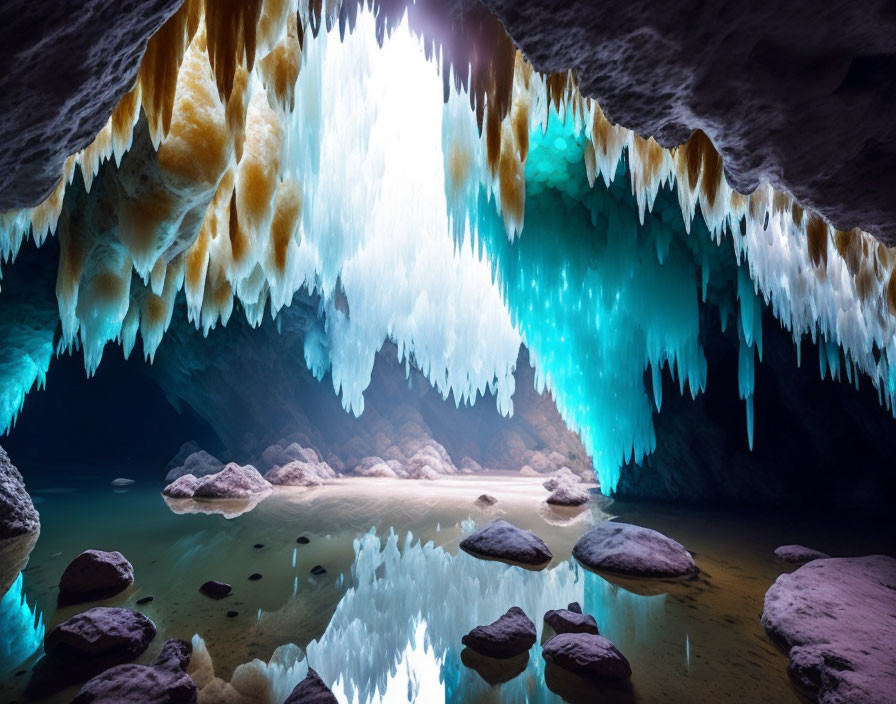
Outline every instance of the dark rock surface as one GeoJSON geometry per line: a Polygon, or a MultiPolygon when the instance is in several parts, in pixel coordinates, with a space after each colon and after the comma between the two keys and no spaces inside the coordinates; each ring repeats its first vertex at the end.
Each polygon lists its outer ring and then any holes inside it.
{"type": "Polygon", "coordinates": [[[120,665],[109,669],[87,682],[72,701],[72,704],[160,704],[192,704],[197,701],[198,689],[195,683],[186,673],[192,651],[191,643],[173,639],[166,642],[154,664],[150,666],[133,664],[120,665]]]}
{"type": "Polygon", "coordinates": [[[222,599],[230,595],[232,591],[231,585],[220,581],[211,580],[202,584],[199,589],[202,594],[216,600],[222,599]]]}
{"type": "Polygon", "coordinates": [[[83,552],[71,561],[61,576],[59,584],[59,603],[64,604],[74,604],[107,598],[123,591],[133,584],[134,578],[133,567],[121,553],[116,551],[109,552],[90,549],[83,552]]]}
{"type": "Polygon", "coordinates": [[[532,533],[516,527],[506,521],[499,519],[478,530],[460,542],[461,549],[475,556],[523,564],[529,566],[544,566],[554,557],[544,542],[532,533]]]}
{"type": "Polygon", "coordinates": [[[30,497],[25,489],[24,481],[20,473],[12,463],[4,450],[0,446],[0,541],[38,531],[40,527],[39,517],[30,497]]]}
{"type": "Polygon", "coordinates": [[[680,544],[657,531],[629,524],[607,521],[593,528],[578,540],[571,553],[581,563],[590,569],[633,577],[654,578],[670,578],[694,575],[698,570],[690,553],[680,544]]]}
{"type": "Polygon", "coordinates": [[[72,617],[55,627],[46,637],[44,647],[49,661],[69,672],[74,672],[85,678],[96,674],[110,667],[128,662],[140,656],[146,649],[156,634],[156,627],[147,617],[135,611],[119,608],[97,607],[72,617]]]}
{"type": "Polygon", "coordinates": [[[896,126],[890,118],[896,106],[896,12],[886,0],[859,3],[835,2],[822,5],[806,0],[782,4],[774,0],[718,6],[693,0],[673,0],[660,10],[649,0],[574,1],[563,3],[541,3],[530,0],[484,0],[502,20],[510,35],[538,70],[552,72],[575,68],[582,92],[596,98],[609,119],[669,147],[684,142],[695,128],[703,129],[723,156],[728,183],[745,194],[765,179],[795,195],[803,206],[816,209],[843,231],[858,226],[896,241],[896,202],[890,197],[896,184],[896,126]]]}
{"type": "Polygon", "coordinates": [[[588,490],[581,486],[567,481],[560,481],[555,484],[554,488],[546,501],[549,504],[563,506],[580,506],[591,501],[591,495],[588,490]]]}
{"type": "Polygon", "coordinates": [[[0,87],[4,108],[0,116],[0,211],[33,205],[41,201],[59,180],[65,158],[88,145],[105,123],[120,98],[132,88],[147,40],[180,5],[182,0],[64,0],[42,4],[27,0],[9,0],[3,3],[0,30],[0,87]]]}
{"type": "Polygon", "coordinates": [[[461,662],[467,667],[476,671],[482,679],[491,686],[498,685],[511,680],[524,672],[529,662],[529,652],[525,651],[515,656],[508,658],[495,658],[484,655],[471,648],[467,647],[461,651],[461,662]]]}
{"type": "Polygon", "coordinates": [[[492,506],[496,504],[498,500],[495,497],[488,494],[482,494],[477,498],[475,503],[480,506],[492,506]]]}
{"type": "Polygon", "coordinates": [[[194,492],[194,498],[222,499],[232,499],[245,498],[270,491],[271,486],[252,465],[241,465],[231,462],[219,472],[208,476],[201,481],[194,492]]]}
{"type": "Polygon", "coordinates": [[[559,609],[557,610],[550,610],[545,613],[544,620],[554,631],[556,634],[569,633],[590,633],[594,635],[599,635],[598,626],[593,616],[568,609],[559,609]]]}
{"type": "Polygon", "coordinates": [[[309,667],[307,675],[293,690],[283,704],[337,704],[337,699],[313,669],[309,667]]]}
{"type": "Polygon", "coordinates": [[[632,673],[629,662],[611,642],[602,636],[586,633],[564,633],[556,636],[543,645],[543,656],[547,661],[573,673],[603,679],[619,680],[629,678],[632,673]]]}
{"type": "Polygon", "coordinates": [[[483,626],[477,626],[462,638],[462,644],[484,655],[494,658],[510,658],[528,651],[536,641],[536,629],[533,623],[519,607],[514,606],[493,623],[483,626]]]}
{"type": "Polygon", "coordinates": [[[854,703],[891,701],[896,690],[896,650],[893,645],[896,634],[896,559],[879,554],[865,557],[818,559],[778,578],[766,594],[761,623],[771,637],[788,652],[790,659],[789,672],[796,683],[811,696],[821,702],[854,703]]]}
{"type": "Polygon", "coordinates": [[[571,602],[567,607],[568,611],[579,614],[583,613],[581,606],[578,602],[571,602]]]}
{"type": "Polygon", "coordinates": [[[798,564],[809,562],[818,559],[830,558],[828,554],[800,545],[792,544],[794,545],[786,545],[776,548],[775,553],[776,557],[787,562],[798,564]]]}

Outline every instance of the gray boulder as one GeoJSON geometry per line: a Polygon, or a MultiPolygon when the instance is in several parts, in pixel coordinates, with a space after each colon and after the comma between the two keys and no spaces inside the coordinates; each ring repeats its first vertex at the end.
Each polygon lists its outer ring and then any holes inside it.
{"type": "Polygon", "coordinates": [[[629,524],[607,521],[593,528],[578,540],[571,553],[579,562],[589,569],[638,578],[672,578],[695,575],[698,569],[690,553],[680,544],[657,531],[629,524]]]}
{"type": "Polygon", "coordinates": [[[284,465],[273,468],[265,474],[265,479],[273,485],[282,486],[301,486],[310,487],[324,484],[314,465],[304,461],[294,460],[284,465]]]}
{"type": "Polygon", "coordinates": [[[123,591],[133,584],[134,578],[133,567],[121,553],[116,551],[109,552],[90,549],[81,553],[70,562],[59,580],[59,604],[75,604],[107,598],[123,591]]]}
{"type": "Polygon", "coordinates": [[[251,464],[242,466],[236,463],[231,462],[218,473],[208,476],[199,483],[193,494],[193,498],[222,499],[228,499],[247,498],[253,495],[269,492],[272,487],[251,464]]]}
{"type": "Polygon", "coordinates": [[[556,636],[543,645],[542,653],[545,660],[569,672],[596,679],[619,680],[628,679],[632,673],[630,664],[614,644],[604,637],[588,633],[563,633],[556,636]]]}
{"type": "Polygon", "coordinates": [[[460,548],[476,557],[492,559],[530,566],[546,566],[553,556],[546,544],[531,532],[523,530],[503,520],[499,519],[478,530],[460,542],[460,548]]]}
{"type": "Polygon", "coordinates": [[[830,558],[830,555],[801,545],[794,544],[792,545],[786,545],[778,547],[775,551],[776,557],[789,563],[800,564],[809,562],[818,559],[830,558]]]}
{"type": "Polygon", "coordinates": [[[202,480],[192,474],[186,474],[176,479],[165,487],[162,491],[163,495],[173,498],[192,498],[197,488],[202,480]]]}
{"type": "Polygon", "coordinates": [[[39,516],[26,490],[22,476],[12,463],[4,450],[0,446],[0,541],[38,531],[40,527],[39,516]]]}
{"type": "Polygon", "coordinates": [[[598,626],[593,616],[568,609],[559,609],[546,612],[543,620],[553,629],[556,634],[569,633],[590,633],[594,635],[599,635],[598,626]]]}
{"type": "Polygon", "coordinates": [[[537,637],[534,624],[519,607],[514,606],[493,623],[483,626],[477,626],[462,638],[462,644],[484,655],[495,658],[511,658],[529,650],[536,641],[537,637]]]}

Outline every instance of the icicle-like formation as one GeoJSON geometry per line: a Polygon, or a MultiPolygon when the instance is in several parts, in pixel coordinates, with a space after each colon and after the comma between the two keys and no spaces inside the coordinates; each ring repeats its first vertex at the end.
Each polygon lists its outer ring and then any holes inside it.
{"type": "Polygon", "coordinates": [[[23,588],[23,577],[20,573],[8,591],[0,599],[0,633],[4,634],[0,642],[0,676],[11,677],[14,671],[38,651],[42,644],[45,630],[42,613],[37,611],[36,604],[33,609],[28,605],[23,588]]]}

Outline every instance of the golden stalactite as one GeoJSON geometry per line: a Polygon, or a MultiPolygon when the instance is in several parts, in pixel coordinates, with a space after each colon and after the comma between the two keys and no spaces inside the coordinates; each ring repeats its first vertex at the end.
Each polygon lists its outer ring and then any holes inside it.
{"type": "Polygon", "coordinates": [[[186,0],[180,9],[174,13],[149,41],[138,71],[138,77],[142,104],[154,144],[158,145],[159,141],[167,135],[170,127],[174,105],[178,74],[182,59],[186,49],[196,31],[201,10],[201,0],[186,0]]]}
{"type": "Polygon", "coordinates": [[[244,65],[237,66],[237,68],[233,83],[233,88],[226,105],[225,112],[227,126],[233,141],[235,159],[238,163],[242,158],[245,135],[246,112],[248,107],[249,91],[249,75],[244,65]]]}
{"type": "MultiPolygon", "coordinates": [[[[806,226],[807,245],[810,259],[814,266],[819,267],[825,266],[827,262],[828,236],[828,226],[820,216],[813,214],[808,219],[806,226]]],[[[800,221],[802,217],[802,212],[800,208],[800,221]]],[[[799,207],[794,203],[794,209],[799,207]]],[[[795,217],[794,222],[800,222],[795,217]]]]}
{"type": "Polygon", "coordinates": [[[250,73],[254,66],[256,46],[256,32],[261,10],[261,0],[205,0],[205,23],[209,61],[216,79],[216,83],[222,102],[227,103],[231,94],[238,66],[243,62],[250,73]]]}
{"type": "Polygon", "coordinates": [[[502,143],[498,173],[501,210],[505,223],[511,223],[518,231],[522,229],[525,207],[525,177],[523,163],[518,157],[514,142],[514,131],[506,126],[501,135],[502,143]]]}
{"type": "Polygon", "coordinates": [[[298,39],[297,18],[295,14],[290,14],[286,34],[266,56],[259,61],[258,70],[273,107],[277,106],[284,111],[292,111],[294,106],[295,88],[301,65],[301,49],[298,39]]]}
{"type": "Polygon", "coordinates": [[[293,240],[298,229],[302,206],[302,193],[300,185],[295,180],[286,180],[279,184],[275,198],[274,211],[270,231],[270,240],[274,271],[282,275],[286,269],[288,246],[293,240]]]}
{"type": "Polygon", "coordinates": [[[231,249],[232,258],[234,262],[242,262],[249,250],[249,244],[244,231],[240,224],[236,200],[236,189],[232,193],[229,208],[229,227],[228,231],[231,249]]]}
{"type": "Polygon", "coordinates": [[[112,114],[110,121],[111,127],[112,146],[117,160],[119,161],[130,144],[133,127],[137,121],[139,115],[141,91],[139,81],[119,102],[112,114]]]}

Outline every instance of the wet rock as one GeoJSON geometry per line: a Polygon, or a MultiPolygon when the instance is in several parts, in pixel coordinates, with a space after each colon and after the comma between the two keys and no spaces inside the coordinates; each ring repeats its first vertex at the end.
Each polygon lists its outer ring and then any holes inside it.
{"type": "Polygon", "coordinates": [[[197,685],[186,673],[192,651],[191,643],[173,639],[166,642],[154,664],[150,666],[133,664],[119,665],[108,670],[88,681],[81,689],[71,704],[170,704],[192,704],[197,701],[198,691],[197,685]]]}
{"type": "Polygon", "coordinates": [[[896,651],[893,647],[896,611],[896,559],[879,554],[865,557],[819,559],[810,562],[792,573],[780,575],[766,594],[761,622],[771,637],[787,651],[790,658],[789,671],[796,684],[812,697],[822,702],[850,703],[891,701],[896,688],[896,651]]]}
{"type": "Polygon", "coordinates": [[[508,658],[495,658],[484,655],[468,647],[461,650],[461,661],[467,667],[476,671],[484,681],[493,686],[509,681],[524,672],[529,662],[529,653],[525,651],[515,656],[508,658]]]}
{"type": "Polygon", "coordinates": [[[38,514],[26,489],[21,475],[12,463],[4,450],[0,446],[0,596],[6,593],[20,571],[25,565],[39,533],[40,526],[38,514]]]}
{"type": "Polygon", "coordinates": [[[462,638],[462,644],[484,655],[495,658],[509,658],[528,651],[536,641],[536,629],[533,623],[519,607],[514,606],[493,623],[483,626],[477,626],[462,638]]]}
{"type": "Polygon", "coordinates": [[[320,576],[327,573],[326,569],[320,565],[316,565],[310,569],[310,573],[315,576],[320,576]]]}
{"type": "Polygon", "coordinates": [[[173,468],[166,474],[165,481],[172,482],[181,477],[190,474],[198,478],[200,478],[218,473],[224,468],[224,464],[220,460],[204,450],[199,450],[188,455],[183,464],[173,468]]]}
{"type": "Polygon", "coordinates": [[[487,494],[482,494],[477,498],[475,503],[480,506],[491,506],[495,505],[498,501],[495,497],[487,494]]]}
{"type": "Polygon", "coordinates": [[[231,610],[226,613],[227,618],[235,618],[239,615],[237,611],[235,611],[231,610]]]}
{"type": "Polygon", "coordinates": [[[265,474],[265,479],[273,485],[284,486],[303,486],[310,487],[323,485],[323,483],[314,466],[306,462],[295,460],[284,465],[275,467],[265,474]]]}
{"type": "Polygon", "coordinates": [[[262,549],[265,547],[264,544],[256,543],[258,544],[254,544],[253,547],[255,549],[262,549]]]}
{"type": "Polygon", "coordinates": [[[271,491],[271,486],[251,464],[243,466],[236,463],[230,463],[219,472],[203,479],[197,487],[194,493],[194,498],[222,499],[242,499],[257,494],[265,493],[271,491]]]}
{"type": "Polygon", "coordinates": [[[556,484],[554,489],[546,500],[548,504],[563,506],[580,506],[591,501],[591,495],[589,491],[580,485],[569,482],[561,482],[556,484]]]}
{"type": "Polygon", "coordinates": [[[567,468],[563,467],[554,473],[554,475],[543,483],[544,488],[552,492],[562,485],[567,484],[578,484],[580,481],[580,477],[567,468]]]}
{"type": "Polygon", "coordinates": [[[595,678],[617,680],[629,678],[632,673],[630,664],[613,643],[601,636],[589,633],[564,633],[556,636],[544,644],[542,651],[545,660],[570,672],[595,678]]]}
{"type": "Polygon", "coordinates": [[[204,583],[200,586],[199,591],[206,596],[213,599],[218,600],[222,599],[228,596],[232,593],[232,589],[231,585],[220,581],[211,580],[204,583]]]}
{"type": "Polygon", "coordinates": [[[796,564],[805,563],[818,559],[830,558],[830,555],[801,545],[786,545],[778,547],[775,551],[776,557],[787,562],[796,564]]]}
{"type": "Polygon", "coordinates": [[[568,605],[567,610],[571,612],[580,614],[583,613],[581,606],[578,602],[572,602],[568,605]]]}
{"type": "Polygon", "coordinates": [[[690,553],[680,544],[657,531],[629,524],[608,521],[600,524],[581,537],[572,549],[573,556],[582,564],[590,569],[627,576],[647,578],[669,578],[695,575],[698,570],[690,553]]]}
{"type": "Polygon", "coordinates": [[[337,704],[337,699],[313,669],[309,667],[307,675],[293,690],[283,704],[337,704]]]}
{"type": "Polygon", "coordinates": [[[44,647],[48,659],[54,664],[84,677],[88,677],[114,666],[133,660],[142,654],[156,634],[156,627],[145,615],[129,609],[104,607],[96,607],[72,617],[55,627],[46,637],[44,647]]]}
{"type": "Polygon", "coordinates": [[[554,557],[545,543],[531,532],[523,530],[503,520],[499,519],[478,530],[460,542],[461,549],[475,556],[532,566],[544,566],[554,557]]]}
{"type": "Polygon", "coordinates": [[[74,604],[107,598],[126,590],[134,581],[133,567],[121,553],[116,551],[110,552],[89,549],[81,553],[67,566],[60,579],[59,586],[59,604],[74,604]]]}
{"type": "Polygon", "coordinates": [[[259,573],[253,573],[249,575],[248,580],[251,581],[258,581],[262,579],[263,575],[259,573]]]}
{"type": "Polygon", "coordinates": [[[310,543],[310,539],[304,536],[299,536],[301,537],[298,537],[296,543],[306,545],[310,543]]]}
{"type": "Polygon", "coordinates": [[[173,498],[192,498],[196,489],[202,480],[192,474],[186,474],[176,479],[162,490],[163,495],[173,498]]]}
{"type": "Polygon", "coordinates": [[[543,620],[553,629],[556,634],[571,633],[590,633],[594,635],[599,635],[598,627],[595,620],[591,615],[566,609],[559,609],[546,612],[543,620]]]}
{"type": "Polygon", "coordinates": [[[145,605],[150,603],[154,600],[154,596],[148,596],[138,599],[136,602],[137,605],[145,605]]]}

